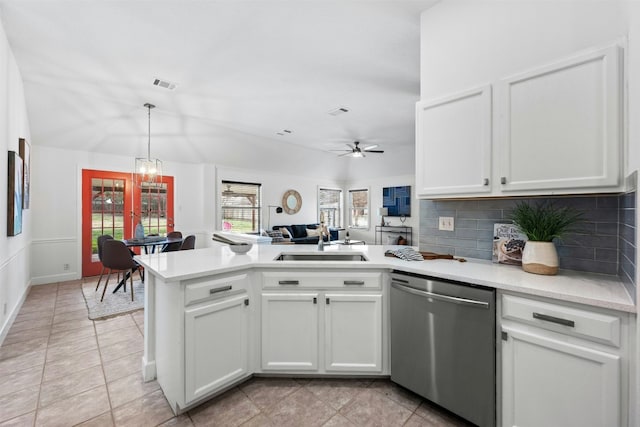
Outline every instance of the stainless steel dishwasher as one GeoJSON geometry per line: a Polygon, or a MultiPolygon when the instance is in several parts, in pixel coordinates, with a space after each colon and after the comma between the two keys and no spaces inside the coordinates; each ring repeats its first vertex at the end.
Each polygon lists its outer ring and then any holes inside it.
{"type": "Polygon", "coordinates": [[[495,290],[471,285],[394,271],[391,276],[391,380],[479,426],[494,427],[496,422],[495,335],[495,290]]]}

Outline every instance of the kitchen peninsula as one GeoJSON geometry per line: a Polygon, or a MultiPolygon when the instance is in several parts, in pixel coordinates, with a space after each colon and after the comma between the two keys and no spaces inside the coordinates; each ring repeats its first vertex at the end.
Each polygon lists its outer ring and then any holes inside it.
{"type": "MultiPolygon", "coordinates": [[[[145,348],[142,365],[145,380],[157,378],[174,412],[181,412],[253,375],[307,375],[390,376],[389,303],[390,272],[397,271],[497,289],[496,305],[498,309],[496,333],[500,340],[502,326],[511,327],[515,337],[519,337],[518,320],[528,328],[535,326],[552,334],[565,333],[594,345],[597,351],[607,350],[615,356],[617,369],[606,372],[615,380],[606,384],[615,391],[605,411],[612,420],[627,420],[629,357],[632,321],[637,309],[621,282],[614,276],[563,271],[557,276],[542,276],[525,273],[518,267],[493,264],[488,261],[474,260],[464,263],[450,260],[408,261],[385,256],[386,246],[330,246],[322,252],[302,246],[256,245],[245,255],[235,255],[224,245],[192,251],[152,254],[136,257],[148,273],[145,291],[145,348]],[[529,306],[550,313],[566,313],[584,321],[574,329],[522,318],[529,306]],[[326,255],[334,260],[276,260],[283,253],[326,255]],[[341,255],[361,255],[364,260],[339,260],[341,255]]],[[[504,384],[503,395],[510,384],[504,384]]]]}

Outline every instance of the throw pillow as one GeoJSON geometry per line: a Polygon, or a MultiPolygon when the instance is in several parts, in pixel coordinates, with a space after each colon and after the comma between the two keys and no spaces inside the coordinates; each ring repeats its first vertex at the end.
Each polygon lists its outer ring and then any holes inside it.
{"type": "Polygon", "coordinates": [[[321,230],[319,229],[306,229],[307,236],[310,237],[319,237],[321,232],[321,230]]]}
{"type": "Polygon", "coordinates": [[[285,240],[281,231],[267,231],[268,236],[272,238],[272,243],[277,242],[281,242],[285,240]]]}
{"type": "Polygon", "coordinates": [[[293,232],[293,236],[294,238],[298,238],[307,237],[306,229],[306,225],[291,225],[291,228],[293,232]]]}
{"type": "Polygon", "coordinates": [[[399,240],[399,237],[397,236],[387,236],[387,245],[397,245],[399,240]]]}
{"type": "Polygon", "coordinates": [[[283,227],[279,229],[285,239],[286,238],[291,239],[293,237],[289,231],[288,229],[283,227]]]}

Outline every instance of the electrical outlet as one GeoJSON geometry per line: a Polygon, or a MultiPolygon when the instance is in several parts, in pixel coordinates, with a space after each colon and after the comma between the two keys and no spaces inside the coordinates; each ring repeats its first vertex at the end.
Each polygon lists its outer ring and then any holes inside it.
{"type": "Polygon", "coordinates": [[[70,267],[71,266],[67,263],[63,264],[63,269],[66,271],[68,271],[70,267]]]}
{"type": "Polygon", "coordinates": [[[454,218],[452,217],[439,217],[439,230],[450,231],[454,231],[454,218]]]}

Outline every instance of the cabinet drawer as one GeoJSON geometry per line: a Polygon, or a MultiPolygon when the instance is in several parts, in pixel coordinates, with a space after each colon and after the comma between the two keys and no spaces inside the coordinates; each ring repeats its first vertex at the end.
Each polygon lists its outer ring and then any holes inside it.
{"type": "Polygon", "coordinates": [[[599,313],[581,309],[509,295],[502,295],[502,318],[514,320],[534,325],[538,327],[618,347],[620,346],[621,320],[618,316],[599,313]]]}
{"type": "Polygon", "coordinates": [[[194,279],[186,281],[185,294],[185,306],[211,298],[217,298],[231,295],[246,290],[248,286],[248,278],[246,274],[241,274],[227,277],[213,278],[194,279]]]}
{"type": "Polygon", "coordinates": [[[338,288],[349,289],[357,289],[361,288],[372,289],[381,289],[382,281],[382,273],[376,272],[367,272],[357,273],[336,271],[323,273],[311,272],[279,271],[281,272],[263,272],[263,289],[274,289],[309,288],[320,289],[327,288],[334,289],[338,288]]]}

